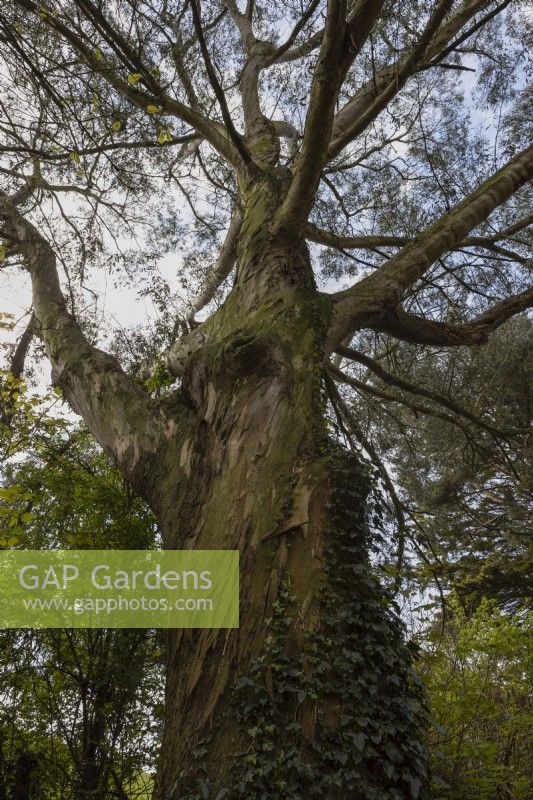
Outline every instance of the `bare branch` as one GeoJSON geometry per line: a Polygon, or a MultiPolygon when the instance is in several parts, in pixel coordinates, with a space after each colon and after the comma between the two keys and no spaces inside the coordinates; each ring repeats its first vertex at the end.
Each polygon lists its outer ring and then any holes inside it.
{"type": "Polygon", "coordinates": [[[423,58],[431,40],[453,3],[453,0],[440,0],[430,18],[419,40],[409,55],[405,58],[388,83],[358,118],[330,143],[327,155],[327,161],[335,158],[346,145],[360,134],[373,121],[405,84],[423,58]]]}
{"type": "Polygon", "coordinates": [[[378,398],[387,402],[394,402],[405,406],[416,414],[420,413],[439,418],[451,424],[453,424],[465,431],[465,425],[455,417],[426,405],[420,404],[379,389],[371,384],[360,381],[354,377],[343,372],[328,361],[326,368],[335,379],[350,386],[358,391],[378,398]]]}
{"type": "Polygon", "coordinates": [[[322,229],[311,223],[307,223],[305,230],[305,235],[308,240],[336,249],[344,250],[347,249],[373,249],[377,247],[387,247],[391,246],[396,247],[404,246],[409,243],[410,238],[405,236],[370,235],[352,236],[341,235],[322,229]]]}
{"type": "Polygon", "coordinates": [[[35,333],[35,314],[32,312],[28,323],[16,345],[11,357],[9,370],[16,379],[20,379],[23,375],[26,357],[33,338],[35,333]]]}
{"type": "Polygon", "coordinates": [[[278,64],[283,63],[290,63],[306,56],[315,49],[320,46],[325,31],[322,29],[311,36],[311,37],[301,44],[293,48],[278,56],[274,63],[278,64]]]}
{"type": "Polygon", "coordinates": [[[250,155],[244,144],[241,136],[237,131],[235,127],[229,110],[224,92],[219,82],[208,50],[203,31],[198,0],[190,0],[193,22],[203,59],[210,82],[220,107],[225,126],[229,136],[241,158],[244,165],[251,165],[251,159],[250,155]]]}
{"type": "Polygon", "coordinates": [[[452,53],[458,47],[479,30],[483,28],[488,22],[504,10],[513,0],[504,0],[490,12],[483,17],[476,23],[465,31],[447,47],[442,50],[437,57],[423,67],[425,70],[434,66],[443,66],[442,60],[452,53]]]}
{"type": "Polygon", "coordinates": [[[391,310],[383,316],[378,326],[368,325],[397,338],[409,342],[437,346],[453,346],[478,345],[486,342],[490,333],[497,329],[509,319],[523,311],[533,307],[533,287],[519,294],[511,296],[499,302],[465,324],[459,325],[430,320],[407,312],[399,308],[391,310]]]}
{"type": "Polygon", "coordinates": [[[230,15],[240,33],[242,41],[247,52],[250,54],[254,46],[258,41],[253,32],[252,17],[252,12],[250,9],[250,13],[241,13],[238,8],[236,0],[226,0],[225,4],[229,10],[230,15]]]}
{"type": "Polygon", "coordinates": [[[17,242],[32,280],[35,327],[45,344],[48,356],[52,365],[54,381],[62,387],[71,406],[84,420],[97,439],[116,460],[124,474],[144,492],[146,486],[141,486],[146,462],[164,443],[168,422],[144,391],[124,373],[116,359],[90,344],[73,316],[68,311],[59,283],[55,255],[50,245],[33,224],[24,219],[6,196],[0,194],[0,216],[7,237],[17,242]]]}
{"type": "Polygon", "coordinates": [[[328,389],[333,402],[335,403],[347,424],[360,444],[367,453],[379,472],[391,499],[398,524],[398,537],[402,546],[402,540],[405,535],[405,531],[406,527],[405,522],[404,507],[398,496],[393,482],[385,466],[376,449],[368,438],[364,433],[357,421],[355,416],[343,399],[332,377],[326,374],[328,389]]]}
{"type": "Polygon", "coordinates": [[[235,263],[240,230],[242,223],[242,214],[238,209],[233,216],[225,239],[213,270],[209,275],[200,293],[193,303],[187,315],[187,321],[194,326],[194,317],[200,311],[213,299],[216,291],[230,273],[235,263]]]}
{"type": "Polygon", "coordinates": [[[368,356],[356,350],[341,345],[337,349],[337,353],[346,358],[356,361],[365,366],[385,383],[399,388],[410,393],[424,397],[445,407],[454,413],[467,419],[493,434],[503,436],[512,435],[512,432],[506,432],[498,430],[478,416],[441,394],[405,380],[387,371],[380,363],[368,356]]]}
{"type": "Polygon", "coordinates": [[[533,213],[532,213],[520,219],[510,226],[503,230],[496,233],[489,237],[488,237],[491,242],[495,242],[507,239],[512,239],[515,235],[533,224],[533,213]]]}
{"type": "Polygon", "coordinates": [[[338,94],[349,67],[367,39],[383,5],[383,0],[359,0],[350,21],[346,21],[346,6],[344,0],[329,0],[327,18],[319,56],[314,71],[301,150],[295,168],[292,182],[277,219],[274,230],[283,237],[295,237],[306,220],[314,200],[325,160],[325,152],[331,136],[333,117],[338,94]]]}
{"type": "MultiPolygon", "coordinates": [[[[344,235],[323,229],[311,223],[307,223],[305,230],[306,239],[325,246],[342,251],[351,249],[372,250],[381,247],[404,247],[414,240],[414,236],[390,235],[344,235]]],[[[468,236],[458,243],[457,249],[471,247],[489,250],[507,257],[512,260],[525,264],[530,263],[528,259],[508,249],[497,245],[496,242],[512,237],[517,232],[532,223],[526,218],[510,228],[489,236],[468,236]]]]}
{"type": "MultiPolygon", "coordinates": [[[[265,67],[279,62],[283,60],[283,56],[288,55],[288,52],[294,43],[299,34],[311,17],[319,4],[320,0],[313,0],[295,25],[293,29],[284,43],[278,47],[276,51],[267,60],[265,67]]],[[[320,36],[322,36],[322,32],[320,32],[320,36]]]]}
{"type": "MultiPolygon", "coordinates": [[[[533,176],[533,146],[517,155],[449,212],[443,216],[374,272],[346,291],[333,295],[335,308],[329,339],[331,351],[351,332],[359,327],[371,327],[380,330],[380,324],[401,301],[406,289],[421,278],[434,261],[463,241],[467,234],[483,221],[533,176]]],[[[510,312],[507,317],[517,312],[510,312]]]]}
{"type": "MultiPolygon", "coordinates": [[[[361,118],[373,104],[380,94],[393,86],[397,86],[397,92],[402,86],[395,84],[397,72],[401,71],[405,72],[405,62],[410,56],[406,52],[398,63],[385,65],[375,71],[375,73],[338,112],[334,120],[332,134],[332,144],[349,130],[353,130],[352,138],[357,134],[355,127],[361,118]]],[[[489,4],[490,0],[465,0],[444,24],[439,28],[423,54],[426,59],[434,58],[440,54],[459,30],[477,13],[484,7],[489,4]]],[[[413,60],[411,64],[412,70],[416,71],[419,61],[413,60]]]]}

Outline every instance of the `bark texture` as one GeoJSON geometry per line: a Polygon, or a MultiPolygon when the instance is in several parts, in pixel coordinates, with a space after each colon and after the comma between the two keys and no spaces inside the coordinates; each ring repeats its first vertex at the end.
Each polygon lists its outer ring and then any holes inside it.
{"type": "Polygon", "coordinates": [[[236,286],[221,310],[203,328],[199,347],[181,360],[182,396],[196,422],[175,455],[182,476],[178,492],[173,471],[162,475],[158,514],[164,528],[167,547],[235,548],[241,551],[241,623],[239,631],[173,631],[170,635],[167,680],[167,719],[156,800],[208,798],[277,798],[422,797],[425,781],[424,712],[399,623],[371,573],[368,560],[367,498],[369,480],[360,464],[331,444],[325,420],[321,378],[326,334],[331,315],[330,303],[315,290],[307,248],[303,240],[288,249],[267,231],[268,207],[276,198],[269,184],[254,192],[244,217],[236,286]]]}

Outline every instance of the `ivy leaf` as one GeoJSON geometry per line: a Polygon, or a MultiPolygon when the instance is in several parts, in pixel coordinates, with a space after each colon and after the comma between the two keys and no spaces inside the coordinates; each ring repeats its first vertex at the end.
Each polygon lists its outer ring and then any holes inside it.
{"type": "Polygon", "coordinates": [[[421,787],[421,782],[416,776],[412,776],[408,779],[411,789],[412,797],[416,800],[419,796],[420,791],[421,787]]]}
{"type": "Polygon", "coordinates": [[[146,108],[146,112],[149,114],[155,114],[161,111],[161,107],[153,104],[149,104],[146,108]]]}
{"type": "Polygon", "coordinates": [[[396,762],[400,761],[400,753],[396,746],[391,743],[387,743],[384,747],[385,752],[387,756],[392,762],[396,762]]]}
{"type": "Polygon", "coordinates": [[[113,122],[111,126],[112,130],[116,132],[120,131],[122,128],[122,122],[121,120],[117,120],[113,122]]]}
{"type": "Polygon", "coordinates": [[[141,78],[142,77],[141,73],[131,73],[130,75],[129,73],[127,80],[128,84],[133,85],[137,83],[141,78]]]}
{"type": "Polygon", "coordinates": [[[355,746],[359,751],[362,751],[365,745],[366,737],[363,733],[359,733],[354,735],[353,735],[352,739],[355,746]]]}

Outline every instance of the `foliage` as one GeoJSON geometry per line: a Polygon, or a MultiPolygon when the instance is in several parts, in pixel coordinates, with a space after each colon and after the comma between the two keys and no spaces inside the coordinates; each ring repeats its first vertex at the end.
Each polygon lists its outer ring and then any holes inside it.
{"type": "MultiPolygon", "coordinates": [[[[0,663],[2,779],[7,798],[17,800],[17,779],[28,800],[113,797],[147,798],[146,781],[139,776],[149,767],[153,767],[159,722],[153,711],[160,695],[162,643],[158,632],[129,630],[8,630],[0,632],[0,663]]],[[[1,443],[4,456],[3,482],[0,491],[0,535],[2,546],[31,549],[122,548],[142,549],[153,546],[156,529],[152,515],[141,501],[131,495],[119,474],[84,429],[50,413],[42,414],[42,401],[37,405],[21,383],[7,375],[4,382],[9,396],[1,443]]]]}
{"type": "Polygon", "coordinates": [[[466,612],[457,596],[450,596],[447,601],[445,620],[436,619],[424,636],[421,666],[427,687],[433,722],[431,745],[433,763],[435,800],[495,800],[528,800],[533,778],[530,754],[530,744],[533,731],[532,664],[531,639],[533,618],[531,612],[522,611],[509,615],[498,609],[492,601],[484,599],[473,613],[466,612]]]}
{"type": "MultiPolygon", "coordinates": [[[[533,327],[528,317],[518,317],[504,325],[482,349],[448,350],[382,343],[381,366],[421,389],[458,405],[464,416],[448,414],[443,404],[423,398],[428,413],[421,413],[413,394],[399,388],[394,391],[380,376],[365,372],[364,367],[344,369],[365,382],[369,389],[387,393],[387,400],[367,394],[345,395],[366,441],[372,441],[382,465],[387,464],[403,514],[405,548],[399,565],[404,595],[428,590],[438,582],[442,589],[456,588],[465,603],[476,605],[483,596],[495,598],[503,608],[519,607],[533,591],[531,527],[533,520],[533,452],[530,431],[533,366],[533,327]]],[[[398,547],[389,549],[389,575],[397,568],[398,547]]],[[[398,520],[389,498],[389,528],[398,529],[398,520]]],[[[397,537],[390,542],[397,545],[397,537]]]]}

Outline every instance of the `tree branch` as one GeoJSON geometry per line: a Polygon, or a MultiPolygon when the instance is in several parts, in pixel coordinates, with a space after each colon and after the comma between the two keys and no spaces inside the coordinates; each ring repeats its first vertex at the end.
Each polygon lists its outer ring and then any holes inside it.
{"type": "MultiPolygon", "coordinates": [[[[328,339],[331,352],[353,331],[361,327],[371,327],[381,331],[381,322],[388,326],[387,320],[392,310],[400,303],[405,292],[417,279],[421,278],[434,261],[463,241],[467,234],[484,220],[533,176],[533,146],[517,155],[449,212],[443,216],[374,272],[347,290],[333,295],[334,305],[334,314],[328,339]]],[[[507,317],[517,312],[510,312],[507,317]]]]}
{"type": "Polygon", "coordinates": [[[394,96],[399,92],[422,59],[430,42],[453,3],[453,0],[440,0],[432,14],[419,40],[411,52],[403,61],[392,78],[374,100],[343,133],[333,139],[328,149],[326,162],[336,157],[345,146],[359,135],[379,114],[389,103],[394,96]]]}
{"type": "MultiPolygon", "coordinates": [[[[395,82],[396,74],[405,67],[405,61],[409,56],[406,52],[397,64],[387,64],[376,70],[374,74],[339,111],[336,115],[333,123],[332,136],[332,143],[340,137],[345,135],[346,131],[356,124],[372,105],[378,96],[395,82]]],[[[447,21],[441,26],[425,51],[424,56],[429,59],[439,55],[459,30],[491,0],[465,0],[447,21]]],[[[417,62],[413,61],[411,65],[414,71],[417,66],[417,62]]]]}
{"type": "Polygon", "coordinates": [[[35,314],[32,312],[28,323],[16,345],[11,356],[9,370],[16,379],[20,379],[23,375],[26,357],[33,338],[35,333],[35,314]]]}
{"type": "MultiPolygon", "coordinates": [[[[283,56],[288,56],[288,52],[294,43],[298,35],[309,20],[319,4],[320,0],[312,0],[305,12],[304,12],[283,44],[279,46],[271,56],[267,60],[265,66],[269,66],[273,64],[278,63],[283,60],[283,56]]],[[[317,40],[317,45],[321,39],[323,33],[321,30],[320,35],[320,40],[317,40]]],[[[289,57],[287,60],[291,60],[289,57]]]]}
{"type": "Polygon", "coordinates": [[[400,308],[394,309],[385,314],[377,326],[369,325],[370,327],[405,341],[418,344],[447,347],[452,346],[479,345],[486,342],[490,333],[497,329],[509,319],[521,312],[533,307],[533,287],[519,294],[510,296],[496,304],[463,325],[458,325],[429,320],[407,312],[400,308]]]}
{"type": "MultiPolygon", "coordinates": [[[[242,162],[238,152],[216,123],[202,114],[168,95],[159,87],[153,93],[143,92],[131,85],[119,75],[106,59],[85,41],[57,16],[50,13],[41,21],[62,37],[87,64],[122,96],[133,105],[146,111],[151,105],[172,116],[179,118],[189,124],[218,151],[221,155],[235,167],[241,166],[242,162]]],[[[38,13],[38,4],[31,0],[13,0],[18,7],[33,14],[38,13]]],[[[151,85],[156,84],[152,77],[151,85]]]]}
{"type": "Polygon", "coordinates": [[[203,31],[198,0],[190,0],[190,4],[193,20],[194,27],[210,83],[217,99],[228,135],[237,151],[242,159],[243,165],[248,166],[251,164],[251,157],[233,123],[224,92],[219,82],[208,50],[203,31]]]}
{"type": "MultiPolygon", "coordinates": [[[[76,149],[76,154],[80,156],[133,149],[147,149],[167,147],[179,144],[201,141],[203,140],[195,133],[172,137],[162,143],[156,140],[148,141],[117,142],[76,149]]],[[[71,158],[72,151],[56,152],[48,151],[44,149],[21,145],[14,146],[2,145],[0,148],[0,153],[14,154],[18,153],[36,157],[43,161],[58,161],[67,160],[71,158]]]]}
{"type": "Polygon", "coordinates": [[[488,22],[504,10],[513,0],[504,0],[490,12],[483,17],[476,23],[465,31],[447,47],[442,50],[437,57],[423,67],[424,69],[428,69],[434,66],[442,66],[442,60],[449,55],[458,47],[479,30],[483,28],[488,22]]]}
{"type": "Polygon", "coordinates": [[[429,406],[410,401],[379,389],[367,383],[362,382],[350,375],[348,375],[336,367],[331,362],[327,362],[326,367],[330,374],[337,380],[350,386],[358,391],[378,398],[387,402],[394,402],[405,406],[415,413],[421,413],[438,418],[455,425],[466,432],[465,425],[456,418],[444,412],[434,409],[429,406]]]}
{"type": "Polygon", "coordinates": [[[148,489],[148,462],[166,442],[172,430],[170,422],[136,383],[125,374],[116,359],[90,344],[75,319],[68,311],[59,283],[55,255],[50,245],[33,224],[23,218],[4,193],[0,195],[0,215],[5,233],[10,240],[16,241],[32,280],[35,328],[44,342],[51,363],[54,381],[62,388],[68,401],[76,413],[80,414],[95,437],[114,458],[123,473],[145,497],[148,489]]]}
{"type": "Polygon", "coordinates": [[[295,168],[292,182],[275,224],[275,231],[284,238],[295,238],[307,218],[316,194],[325,160],[325,151],[330,140],[335,106],[342,83],[350,66],[366,41],[383,6],[383,0],[359,0],[350,21],[346,21],[346,5],[344,0],[328,0],[328,12],[319,55],[314,71],[301,149],[295,168]]]}
{"type": "Polygon", "coordinates": [[[413,394],[424,397],[445,407],[452,412],[469,420],[492,434],[504,437],[513,434],[513,432],[498,430],[484,420],[443,395],[405,380],[389,372],[378,362],[370,357],[354,349],[341,345],[335,351],[345,358],[351,359],[365,366],[385,383],[399,388],[413,394]]]}
{"type": "MultiPolygon", "coordinates": [[[[305,230],[306,239],[325,246],[342,251],[351,249],[358,250],[374,250],[379,247],[403,247],[413,241],[414,236],[394,235],[344,235],[323,229],[311,223],[307,223],[305,230]]],[[[528,259],[506,248],[498,246],[496,242],[512,237],[517,232],[533,222],[533,216],[532,219],[525,218],[507,229],[489,236],[468,236],[458,243],[457,249],[472,247],[486,249],[505,256],[520,263],[530,263],[528,259]]]]}
{"type": "Polygon", "coordinates": [[[187,316],[187,321],[194,326],[194,320],[195,314],[202,310],[213,298],[216,291],[230,273],[235,263],[239,236],[242,223],[242,214],[238,209],[233,216],[225,239],[213,270],[208,276],[206,281],[200,293],[192,304],[187,316]]]}
{"type": "Polygon", "coordinates": [[[386,247],[390,246],[395,247],[404,246],[409,243],[410,238],[406,236],[382,235],[369,235],[351,236],[338,234],[321,228],[311,223],[307,223],[305,230],[306,239],[323,245],[329,247],[342,250],[349,249],[373,249],[376,247],[386,247]]]}
{"type": "Polygon", "coordinates": [[[333,378],[326,373],[328,389],[332,400],[337,406],[342,416],[349,427],[378,470],[389,494],[391,499],[398,524],[398,536],[401,545],[404,536],[406,527],[405,522],[404,507],[398,496],[393,482],[387,470],[376,449],[360,427],[354,415],[342,398],[333,378]]]}

